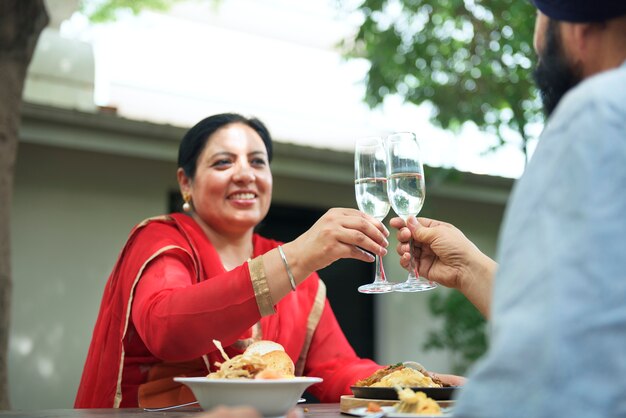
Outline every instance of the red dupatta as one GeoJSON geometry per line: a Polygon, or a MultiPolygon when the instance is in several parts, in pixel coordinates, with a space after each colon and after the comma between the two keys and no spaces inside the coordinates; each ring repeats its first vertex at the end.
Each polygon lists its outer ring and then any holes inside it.
{"type": "MultiPolygon", "coordinates": [[[[176,215],[147,219],[134,227],[131,232],[105,287],[99,312],[94,329],[75,403],[75,408],[102,408],[119,407],[122,395],[119,382],[121,382],[123,369],[123,339],[130,319],[131,297],[135,286],[148,262],[161,253],[176,247],[171,241],[177,237],[169,237],[160,250],[155,251],[153,247],[134,245],[138,232],[151,222],[173,222],[185,235],[185,221],[176,215]]],[[[194,260],[198,268],[198,278],[200,274],[200,266],[189,242],[179,242],[177,247],[183,249],[194,256],[194,260]]],[[[158,248],[163,237],[153,237],[158,248]]]]}

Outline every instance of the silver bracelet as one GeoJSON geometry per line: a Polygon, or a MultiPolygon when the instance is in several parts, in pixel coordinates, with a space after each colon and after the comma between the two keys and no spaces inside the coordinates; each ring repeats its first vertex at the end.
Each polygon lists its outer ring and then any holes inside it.
{"type": "Polygon", "coordinates": [[[291,287],[294,292],[296,289],[296,285],[295,280],[288,263],[284,252],[281,246],[280,245],[277,247],[282,260],[287,272],[291,287]]]}

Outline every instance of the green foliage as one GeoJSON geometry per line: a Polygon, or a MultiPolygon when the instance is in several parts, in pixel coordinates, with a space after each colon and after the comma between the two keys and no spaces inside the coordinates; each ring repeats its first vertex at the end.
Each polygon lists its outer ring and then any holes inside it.
{"type": "Polygon", "coordinates": [[[88,16],[91,21],[99,23],[112,21],[116,19],[118,12],[123,11],[128,11],[137,16],[143,10],[167,11],[175,2],[182,0],[82,0],[80,6],[81,10],[88,16]]]}
{"type": "Polygon", "coordinates": [[[357,10],[362,13],[363,22],[354,38],[344,40],[341,45],[347,58],[364,58],[372,64],[367,75],[366,102],[372,107],[379,105],[388,94],[396,94],[413,103],[431,102],[435,108],[431,120],[438,126],[457,132],[465,121],[473,121],[480,129],[497,135],[504,143],[507,130],[519,133],[524,145],[529,138],[526,132],[527,123],[542,122],[541,106],[532,82],[531,69],[534,58],[532,39],[534,29],[535,9],[527,0],[364,0],[357,10]]]}
{"type": "Polygon", "coordinates": [[[487,349],[487,341],[485,332],[486,322],[484,318],[474,306],[458,291],[432,293],[429,302],[429,307],[435,317],[442,317],[444,321],[444,327],[439,330],[429,332],[428,339],[424,346],[424,350],[435,349],[449,349],[453,355],[452,367],[455,374],[464,375],[467,370],[487,349]]]}

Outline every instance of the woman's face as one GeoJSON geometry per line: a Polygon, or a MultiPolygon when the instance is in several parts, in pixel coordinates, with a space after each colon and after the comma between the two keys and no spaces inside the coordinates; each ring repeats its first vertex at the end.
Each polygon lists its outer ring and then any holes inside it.
{"type": "Polygon", "coordinates": [[[195,177],[192,182],[179,170],[179,180],[182,191],[190,194],[195,213],[211,228],[219,233],[236,234],[244,233],[255,227],[266,215],[270,206],[272,191],[272,177],[269,165],[267,151],[263,141],[253,128],[241,123],[234,123],[222,127],[210,136],[198,159],[195,177]]]}

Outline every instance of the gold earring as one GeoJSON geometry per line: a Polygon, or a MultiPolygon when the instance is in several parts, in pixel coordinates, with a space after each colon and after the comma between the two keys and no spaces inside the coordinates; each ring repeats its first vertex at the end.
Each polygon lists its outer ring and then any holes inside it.
{"type": "Polygon", "coordinates": [[[190,212],[192,208],[190,203],[191,197],[189,194],[185,193],[184,192],[183,197],[184,202],[182,206],[183,211],[188,212],[190,212]]]}

